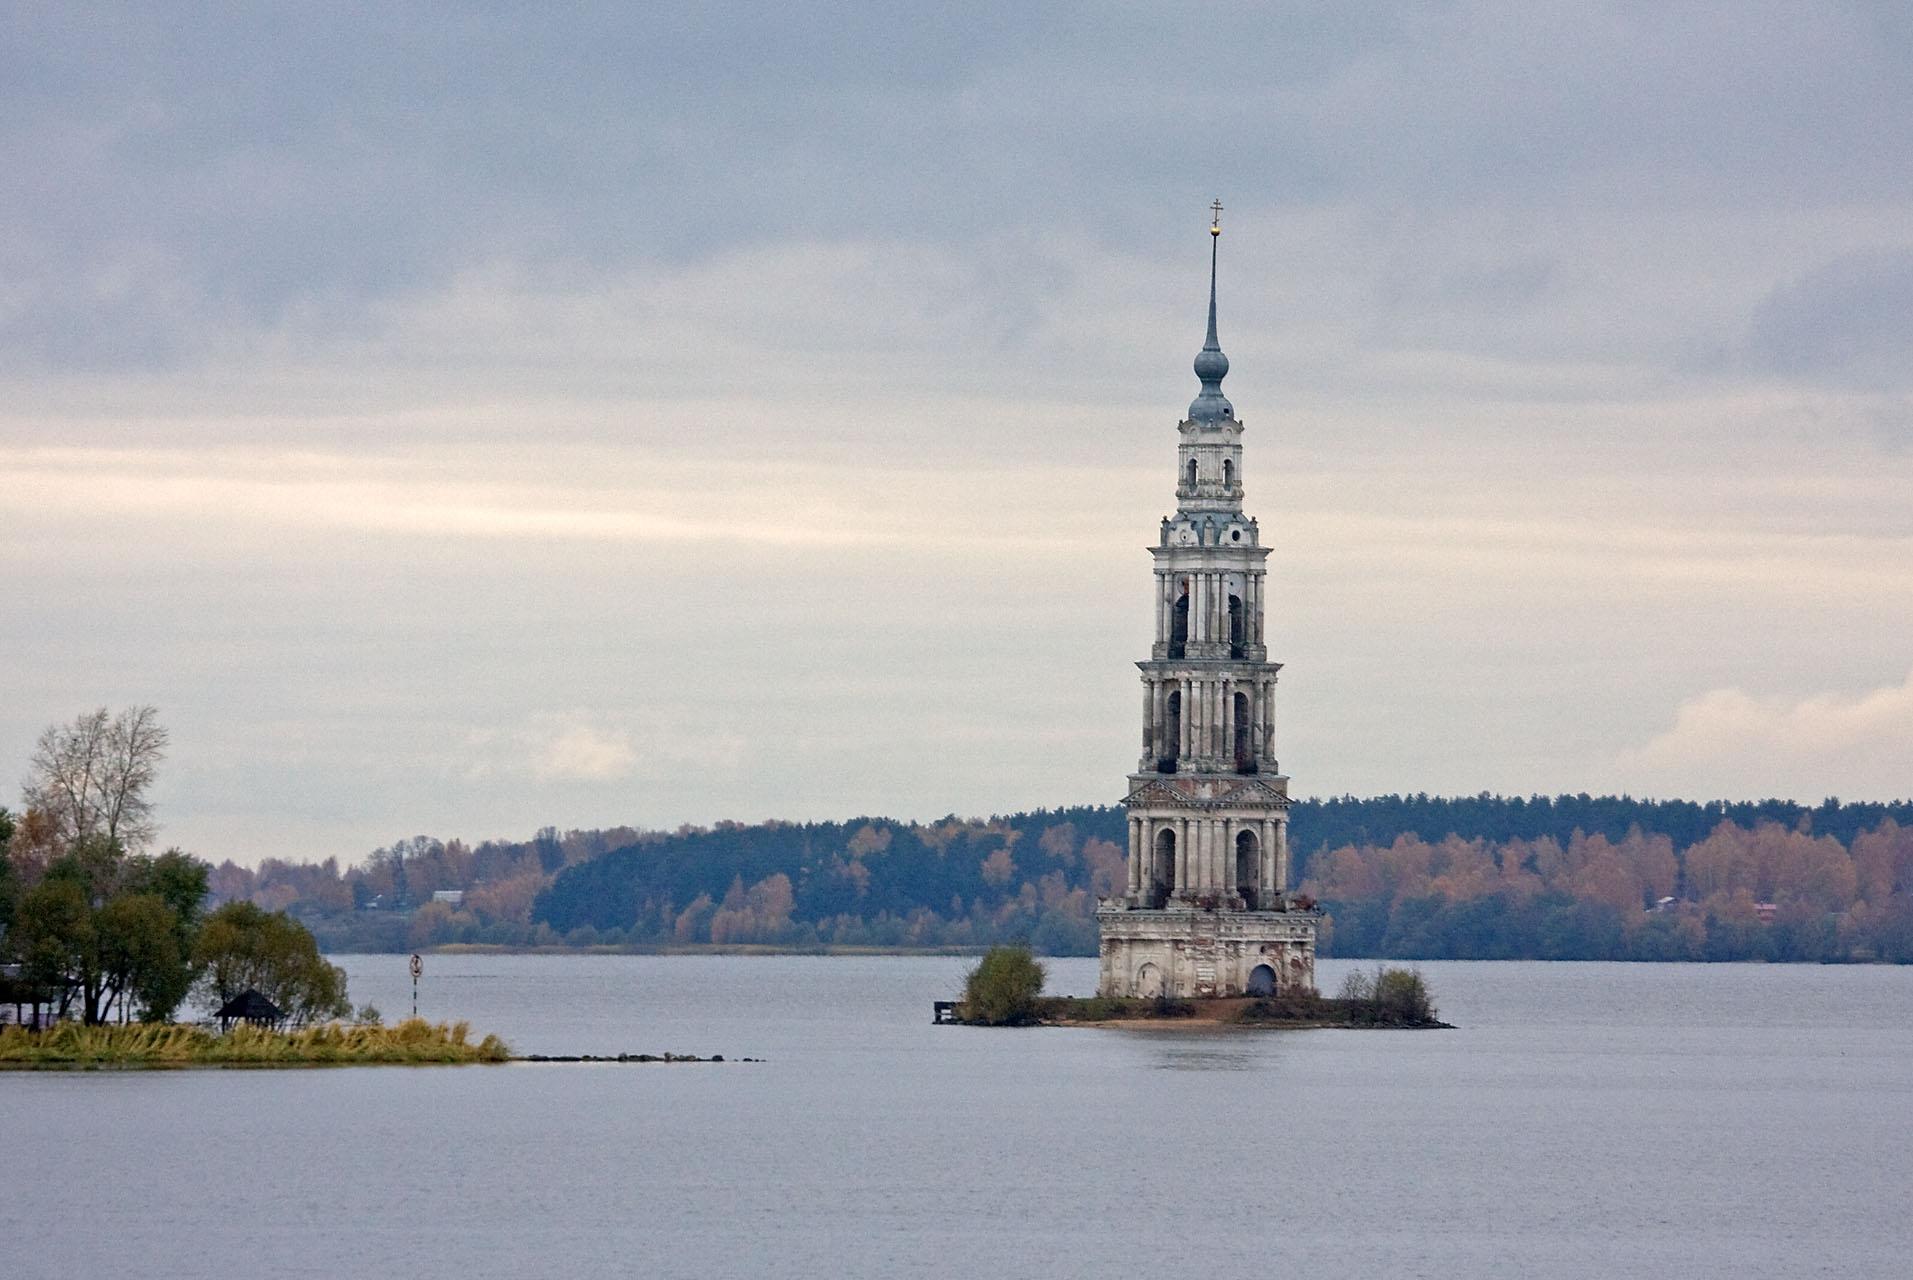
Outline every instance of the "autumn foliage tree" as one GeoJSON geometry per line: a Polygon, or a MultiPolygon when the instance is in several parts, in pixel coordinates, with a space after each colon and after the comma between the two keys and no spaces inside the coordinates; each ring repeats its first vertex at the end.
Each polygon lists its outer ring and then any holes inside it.
{"type": "Polygon", "coordinates": [[[1902,912],[1913,912],[1913,838],[1894,819],[1854,836],[1851,850],[1833,837],[1768,821],[1746,827],[1724,820],[1679,855],[1669,837],[1631,829],[1619,840],[1574,831],[1565,843],[1549,838],[1492,842],[1451,837],[1433,844],[1405,834],[1386,846],[1346,845],[1318,855],[1304,889],[1328,905],[1336,952],[1437,958],[1752,959],[1798,960],[1901,959],[1896,928],[1902,912]]]}

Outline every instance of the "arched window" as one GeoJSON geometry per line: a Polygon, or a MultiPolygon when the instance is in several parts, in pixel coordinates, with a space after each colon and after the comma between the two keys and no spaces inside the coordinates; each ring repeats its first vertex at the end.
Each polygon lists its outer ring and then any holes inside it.
{"type": "Polygon", "coordinates": [[[1244,656],[1245,633],[1244,612],[1242,602],[1239,596],[1231,594],[1228,600],[1228,617],[1231,657],[1240,658],[1244,656]]]}
{"type": "Polygon", "coordinates": [[[1198,472],[1197,460],[1191,457],[1187,465],[1187,487],[1192,490],[1197,486],[1198,472]]]}
{"type": "Polygon", "coordinates": [[[1250,831],[1242,831],[1237,836],[1234,863],[1236,891],[1251,910],[1257,909],[1260,877],[1259,872],[1259,845],[1256,835],[1250,831]]]}
{"type": "Polygon", "coordinates": [[[1152,857],[1146,892],[1148,907],[1159,908],[1165,905],[1174,889],[1175,871],[1175,834],[1165,827],[1157,835],[1152,857]]]}
{"type": "Polygon", "coordinates": [[[1223,462],[1223,480],[1226,488],[1233,488],[1234,484],[1234,471],[1233,462],[1226,458],[1223,462]]]}
{"type": "Polygon", "coordinates": [[[1179,595],[1175,603],[1172,621],[1168,657],[1173,658],[1181,658],[1185,656],[1189,627],[1190,602],[1186,587],[1179,595]]]}

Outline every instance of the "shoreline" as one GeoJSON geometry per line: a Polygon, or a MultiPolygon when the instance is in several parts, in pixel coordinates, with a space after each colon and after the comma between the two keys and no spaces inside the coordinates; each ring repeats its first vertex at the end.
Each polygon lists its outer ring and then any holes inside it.
{"type": "MultiPolygon", "coordinates": [[[[421,955],[583,956],[606,955],[678,956],[835,957],[976,957],[987,953],[994,944],[941,947],[893,947],[854,945],[791,948],[774,944],[594,944],[589,946],[512,944],[450,943],[418,949],[421,955]]],[[[1319,959],[1360,964],[1500,964],[1541,963],[1556,965],[1616,964],[1623,965],[1675,965],[1699,967],[1757,966],[1771,967],[1898,968],[1904,963],[1880,959],[1775,960],[1763,959],[1690,959],[1495,957],[1397,957],[1322,955],[1319,959]]],[[[329,956],[405,956],[412,950],[361,950],[347,948],[323,952],[329,956]]],[[[1096,959],[1095,953],[1038,954],[1041,960],[1096,959]]]]}
{"type": "Polygon", "coordinates": [[[1426,1030],[1457,1029],[1435,1017],[1409,1017],[1369,1001],[1307,995],[1263,998],[1242,996],[1174,999],[1039,996],[1033,1001],[1026,1021],[998,1024],[952,1018],[939,1025],[976,1026],[1007,1025],[1038,1027],[1076,1027],[1098,1029],[1307,1030],[1426,1030]]]}

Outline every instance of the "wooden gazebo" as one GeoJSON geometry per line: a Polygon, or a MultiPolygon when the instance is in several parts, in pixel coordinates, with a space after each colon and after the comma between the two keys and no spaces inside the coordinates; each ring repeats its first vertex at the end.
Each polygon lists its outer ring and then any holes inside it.
{"type": "Polygon", "coordinates": [[[230,1029],[234,1023],[241,1022],[264,1027],[277,1027],[287,1015],[256,989],[248,988],[225,1003],[217,1012],[222,1034],[230,1029]]]}

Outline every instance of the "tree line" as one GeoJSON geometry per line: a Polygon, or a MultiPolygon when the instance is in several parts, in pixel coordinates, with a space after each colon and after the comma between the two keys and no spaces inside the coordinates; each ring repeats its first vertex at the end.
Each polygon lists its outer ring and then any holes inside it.
{"type": "Polygon", "coordinates": [[[1392,957],[1482,959],[1865,961],[1913,962],[1913,828],[1889,815],[1845,841],[1813,831],[1810,823],[1720,821],[1702,838],[1681,849],[1670,837],[1632,827],[1618,840],[1576,831],[1564,842],[1552,836],[1494,841],[1453,836],[1434,842],[1403,834],[1389,843],[1345,845],[1317,856],[1303,888],[1328,910],[1329,947],[1335,954],[1392,957]]]}
{"type": "MultiPolygon", "coordinates": [[[[332,949],[400,950],[440,944],[845,947],[974,947],[1021,941],[1050,954],[1094,954],[1096,900],[1123,885],[1125,818],[1119,806],[1080,807],[921,823],[869,817],[826,823],[720,823],[707,828],[541,831],[528,841],[466,842],[415,836],[376,850],[358,866],[267,860],[254,870],[228,863],[212,870],[213,896],[294,912],[332,949]]],[[[1584,796],[1345,797],[1299,800],[1290,812],[1297,887],[1326,906],[1328,951],[1355,956],[1712,959],[1913,959],[1896,931],[1909,903],[1898,843],[1913,826],[1913,803],[1687,802],[1584,796]]]]}
{"type": "Polygon", "coordinates": [[[183,851],[147,852],[156,832],[149,792],[168,739],[152,707],[134,707],[114,715],[100,708],[41,734],[32,757],[20,816],[0,806],[0,1003],[94,1025],[114,1021],[168,1021],[192,998],[213,1010],[248,988],[259,990],[297,1024],[349,1013],[343,971],[325,962],[310,931],[284,913],[265,910],[247,900],[228,901],[209,910],[211,867],[183,851]]]}

